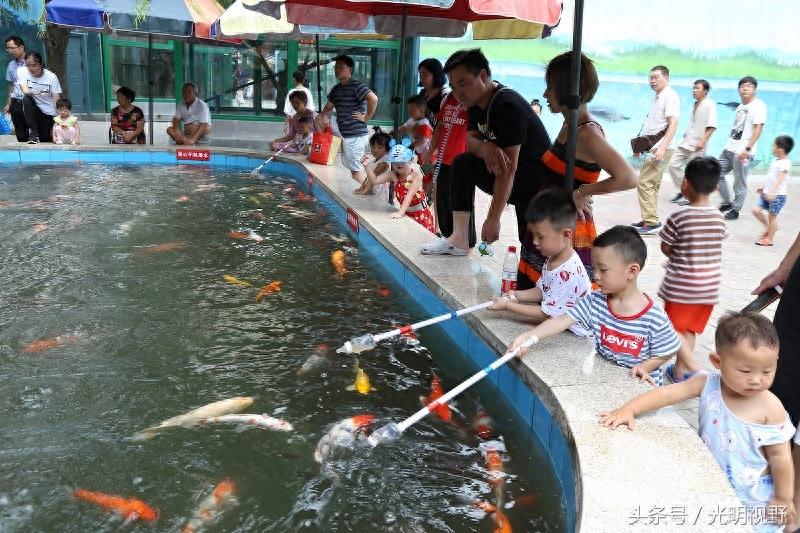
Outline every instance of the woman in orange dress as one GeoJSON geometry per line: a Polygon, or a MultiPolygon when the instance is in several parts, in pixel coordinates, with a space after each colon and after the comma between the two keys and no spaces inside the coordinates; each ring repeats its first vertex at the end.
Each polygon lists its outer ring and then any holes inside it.
{"type": "MultiPolygon", "coordinates": [[[[592,197],[635,188],[637,181],[636,172],[620,153],[609,144],[600,125],[589,112],[587,105],[593,98],[599,86],[597,74],[591,60],[582,54],[581,59],[580,90],[575,175],[573,186],[573,198],[578,209],[579,217],[573,239],[573,243],[594,285],[594,271],[591,261],[591,248],[596,232],[592,211],[592,197]],[[599,181],[601,171],[607,172],[610,177],[599,181]]],[[[567,118],[569,111],[566,103],[569,99],[571,62],[572,52],[565,52],[549,62],[545,75],[546,87],[544,94],[549,110],[553,113],[563,113],[565,122],[553,144],[542,156],[543,171],[550,174],[545,181],[564,184],[566,173],[567,118]]],[[[517,285],[520,290],[533,287],[540,276],[545,259],[534,247],[531,235],[528,230],[523,237],[517,285]]]]}

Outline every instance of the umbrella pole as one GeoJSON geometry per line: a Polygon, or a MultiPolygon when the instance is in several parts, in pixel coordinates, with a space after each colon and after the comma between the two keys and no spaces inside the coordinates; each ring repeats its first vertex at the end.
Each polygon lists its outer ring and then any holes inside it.
{"type": "Polygon", "coordinates": [[[319,34],[315,34],[316,65],[317,77],[317,111],[321,111],[324,106],[322,99],[321,71],[320,60],[320,55],[319,34]]]}
{"type": "Polygon", "coordinates": [[[149,141],[152,146],[154,143],[153,135],[154,125],[154,87],[152,67],[152,34],[148,32],[148,93],[149,101],[148,105],[149,117],[149,141]]]}
{"type": "Polygon", "coordinates": [[[570,191],[573,189],[576,152],[578,116],[578,111],[580,103],[580,81],[582,37],[584,0],[575,0],[571,73],[571,86],[568,109],[567,170],[565,180],[565,188],[570,191]]]}

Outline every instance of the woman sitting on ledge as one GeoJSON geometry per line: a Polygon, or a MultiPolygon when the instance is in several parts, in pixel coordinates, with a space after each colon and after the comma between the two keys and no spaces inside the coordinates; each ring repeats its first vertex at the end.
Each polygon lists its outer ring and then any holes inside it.
{"type": "Polygon", "coordinates": [[[117,91],[117,100],[119,104],[111,110],[111,127],[109,133],[109,142],[112,144],[145,144],[146,140],[144,132],[145,119],[143,111],[139,107],[132,105],[135,98],[135,91],[127,87],[120,87],[117,91]]]}
{"type": "Polygon", "coordinates": [[[307,153],[303,148],[307,143],[305,139],[313,128],[313,122],[317,113],[308,108],[308,96],[303,90],[293,90],[287,97],[296,113],[289,120],[287,133],[283,136],[269,141],[268,145],[271,150],[276,151],[281,150],[287,153],[307,153]],[[306,117],[311,120],[311,129],[306,126],[301,126],[301,119],[305,123],[307,123],[306,117]]]}

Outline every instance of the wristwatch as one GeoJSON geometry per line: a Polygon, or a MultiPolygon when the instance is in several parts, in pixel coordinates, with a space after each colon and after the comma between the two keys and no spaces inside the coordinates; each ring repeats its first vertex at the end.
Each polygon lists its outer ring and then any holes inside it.
{"type": "Polygon", "coordinates": [[[750,152],[752,148],[750,146],[746,146],[745,149],[745,151],[750,152]]]}

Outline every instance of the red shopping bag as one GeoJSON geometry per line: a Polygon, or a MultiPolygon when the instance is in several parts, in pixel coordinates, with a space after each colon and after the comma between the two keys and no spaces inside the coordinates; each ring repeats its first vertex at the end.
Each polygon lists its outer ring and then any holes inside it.
{"type": "Polygon", "coordinates": [[[309,157],[310,162],[323,165],[333,165],[341,144],[341,138],[334,136],[330,127],[326,127],[323,131],[318,131],[313,134],[311,150],[309,157]]]}

